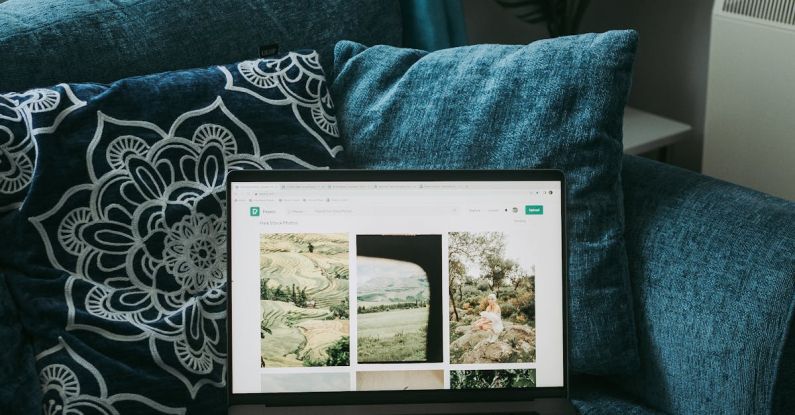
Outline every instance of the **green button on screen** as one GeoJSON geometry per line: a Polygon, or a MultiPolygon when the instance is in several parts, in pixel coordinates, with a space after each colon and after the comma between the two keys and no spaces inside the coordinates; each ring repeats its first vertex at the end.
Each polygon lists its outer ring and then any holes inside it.
{"type": "Polygon", "coordinates": [[[543,206],[541,205],[526,205],[525,208],[525,214],[528,215],[539,215],[543,214],[543,206]]]}

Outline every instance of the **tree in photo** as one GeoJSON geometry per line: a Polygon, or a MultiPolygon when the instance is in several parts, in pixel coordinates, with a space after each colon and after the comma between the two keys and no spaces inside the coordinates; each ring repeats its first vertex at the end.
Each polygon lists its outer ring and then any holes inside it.
{"type": "Polygon", "coordinates": [[[531,388],[536,386],[536,373],[535,369],[510,369],[506,370],[472,370],[450,371],[450,383],[451,389],[489,389],[512,388],[531,388]]]}
{"type": "Polygon", "coordinates": [[[458,232],[449,234],[449,260],[450,352],[451,362],[456,364],[485,363],[528,362],[535,361],[535,267],[522,252],[515,249],[523,242],[518,237],[499,232],[487,232],[481,233],[458,232]]]}
{"type": "Polygon", "coordinates": [[[478,233],[457,232],[449,234],[449,294],[452,304],[452,308],[456,321],[460,320],[455,299],[457,293],[459,293],[459,302],[463,301],[463,288],[466,283],[471,282],[467,272],[467,264],[478,266],[483,265],[488,259],[496,256],[504,250],[504,241],[503,234],[498,232],[478,233]]]}
{"type": "Polygon", "coordinates": [[[413,263],[391,260],[382,258],[358,257],[359,274],[358,297],[358,361],[365,363],[383,363],[390,362],[423,361],[426,357],[426,343],[429,291],[428,279],[421,267],[413,263]]]}

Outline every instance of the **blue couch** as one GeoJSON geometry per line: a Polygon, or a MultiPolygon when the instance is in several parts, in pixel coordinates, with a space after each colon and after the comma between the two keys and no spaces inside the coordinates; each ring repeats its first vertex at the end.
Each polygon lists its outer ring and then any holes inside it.
{"type": "Polygon", "coordinates": [[[641,370],[632,376],[603,379],[574,378],[574,398],[583,413],[648,413],[652,409],[668,413],[788,414],[794,412],[795,346],[792,333],[795,286],[795,204],[767,195],[691,172],[638,157],[625,156],[622,175],[626,221],[626,237],[641,362],[641,370]]]}
{"type": "MultiPolygon", "coordinates": [[[[623,174],[626,235],[641,361],[641,370],[630,376],[597,377],[573,374],[573,400],[583,414],[719,413],[795,413],[795,339],[792,333],[795,298],[795,204],[694,173],[638,157],[625,156],[623,174]]],[[[382,1],[378,3],[334,1],[304,3],[304,19],[291,12],[283,25],[274,22],[290,3],[274,0],[240,0],[236,11],[216,12],[225,1],[149,1],[107,2],[11,0],[0,5],[0,91],[4,92],[65,82],[93,81],[106,82],[122,77],[186,67],[226,63],[254,57],[257,44],[279,39],[281,49],[308,47],[320,50],[327,72],[334,42],[349,38],[366,44],[383,43],[436,48],[460,43],[462,20],[454,2],[382,1]],[[208,18],[200,31],[193,28],[196,18],[208,18]]],[[[24,332],[8,296],[0,295],[2,331],[24,332]]],[[[12,374],[0,379],[0,401],[12,403],[14,395],[24,394],[12,374]]],[[[0,357],[30,356],[35,345],[5,345],[0,357]]],[[[20,360],[6,367],[21,371],[33,363],[20,360]]],[[[0,278],[0,290],[5,291],[5,281],[0,278]]]]}

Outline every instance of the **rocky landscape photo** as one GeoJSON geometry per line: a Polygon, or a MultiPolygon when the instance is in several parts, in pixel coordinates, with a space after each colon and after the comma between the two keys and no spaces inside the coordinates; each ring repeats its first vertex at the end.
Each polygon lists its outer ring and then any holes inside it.
{"type": "Polygon", "coordinates": [[[518,363],[535,361],[535,329],[526,325],[518,325],[508,322],[504,323],[505,329],[495,340],[488,332],[473,330],[466,323],[473,320],[465,317],[453,330],[450,337],[455,339],[450,344],[451,363],[458,364],[493,363],[518,363]]]}
{"type": "Polygon", "coordinates": [[[347,234],[262,234],[260,241],[261,367],[349,366],[349,318],[348,279],[349,275],[347,234]]]}
{"type": "Polygon", "coordinates": [[[536,355],[535,308],[535,268],[517,247],[523,246],[521,242],[502,232],[486,232],[482,233],[456,232],[449,235],[449,286],[450,364],[517,363],[535,362],[536,355]],[[489,296],[494,304],[489,308],[489,296]],[[489,313],[496,308],[500,313],[489,313]]]}

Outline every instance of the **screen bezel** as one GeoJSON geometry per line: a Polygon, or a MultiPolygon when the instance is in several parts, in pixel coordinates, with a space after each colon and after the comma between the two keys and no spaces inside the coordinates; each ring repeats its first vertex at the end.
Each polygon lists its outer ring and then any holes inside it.
{"type": "Polygon", "coordinates": [[[232,204],[228,200],[233,183],[260,182],[385,182],[395,181],[418,182],[452,181],[559,181],[561,188],[560,194],[563,285],[562,289],[563,327],[563,387],[493,389],[369,391],[267,393],[233,393],[232,336],[232,287],[227,280],[227,391],[228,405],[242,405],[263,404],[269,406],[354,405],[396,403],[440,403],[488,401],[527,401],[539,398],[568,398],[569,377],[568,372],[568,263],[565,177],[562,171],[551,169],[529,169],[525,170],[241,170],[231,171],[226,178],[227,212],[227,277],[232,275],[231,245],[232,241],[232,204]]]}

